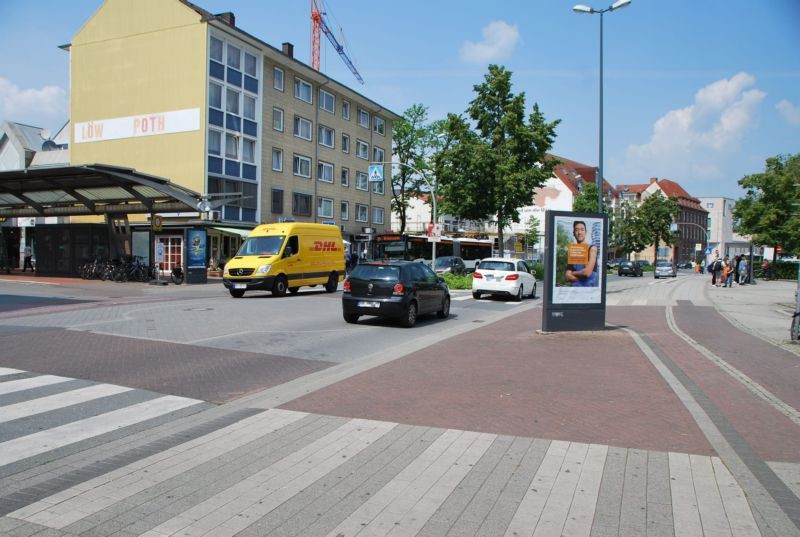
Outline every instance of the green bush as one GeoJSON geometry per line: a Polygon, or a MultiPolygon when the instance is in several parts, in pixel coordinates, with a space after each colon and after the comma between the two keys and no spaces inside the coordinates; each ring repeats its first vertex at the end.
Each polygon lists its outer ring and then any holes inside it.
{"type": "Polygon", "coordinates": [[[458,275],[449,273],[445,273],[443,276],[446,283],[450,289],[471,289],[472,283],[472,274],[458,275]]]}
{"type": "MultiPolygon", "coordinates": [[[[798,267],[797,263],[787,262],[776,262],[774,266],[776,277],[779,279],[796,280],[798,276],[798,267]]],[[[760,263],[757,267],[760,271],[760,263]]]]}

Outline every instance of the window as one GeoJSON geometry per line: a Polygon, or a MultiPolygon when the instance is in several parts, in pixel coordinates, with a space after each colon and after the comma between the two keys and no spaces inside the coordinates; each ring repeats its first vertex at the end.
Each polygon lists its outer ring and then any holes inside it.
{"type": "Polygon", "coordinates": [[[283,190],[272,188],[271,205],[271,212],[275,214],[283,214],[283,190]]]}
{"type": "Polygon", "coordinates": [[[320,108],[321,108],[331,113],[334,113],[335,107],[335,99],[334,95],[320,88],[319,93],[320,108]]]}
{"type": "Polygon", "coordinates": [[[364,110],[359,108],[358,111],[358,124],[363,127],[368,129],[370,124],[370,118],[369,113],[364,110]]]}
{"type": "Polygon", "coordinates": [[[332,164],[320,161],[318,161],[318,180],[329,183],[333,183],[333,178],[334,168],[332,164]]]}
{"type": "Polygon", "coordinates": [[[221,132],[213,130],[209,130],[208,135],[208,153],[214,155],[221,156],[221,132]]]}
{"type": "Polygon", "coordinates": [[[372,192],[374,193],[383,195],[384,193],[384,183],[385,182],[382,181],[378,182],[373,182],[371,183],[372,187],[372,192]]]}
{"type": "Polygon", "coordinates": [[[327,147],[334,148],[334,132],[331,128],[321,125],[319,127],[318,140],[319,144],[327,147]]]}
{"type": "Polygon", "coordinates": [[[348,101],[344,101],[343,99],[342,106],[342,115],[343,119],[348,120],[350,119],[350,102],[348,101]]]}
{"type": "Polygon", "coordinates": [[[214,83],[209,83],[209,106],[218,109],[222,110],[222,86],[214,83]]]}
{"type": "Polygon", "coordinates": [[[356,171],[356,189],[361,190],[368,191],[368,177],[367,173],[360,171],[356,171]]]}
{"type": "Polygon", "coordinates": [[[247,95],[244,95],[243,100],[243,116],[248,119],[255,120],[256,114],[256,99],[247,95]]]}
{"type": "Polygon", "coordinates": [[[367,222],[368,214],[368,206],[361,204],[356,204],[356,216],[355,218],[357,222],[367,222]]]}
{"type": "Polygon", "coordinates": [[[349,220],[349,202],[347,201],[342,201],[340,204],[340,216],[341,220],[349,220]]]}
{"type": "Polygon", "coordinates": [[[228,43],[227,48],[227,65],[233,69],[240,70],[241,58],[241,54],[240,50],[236,47],[228,43]]]}
{"type": "Polygon", "coordinates": [[[307,194],[293,193],[293,203],[292,214],[299,216],[311,216],[312,196],[307,194]]]}
{"type": "Polygon", "coordinates": [[[273,108],[273,129],[277,131],[283,132],[284,128],[284,114],[282,109],[278,108],[273,108]]]}
{"type": "Polygon", "coordinates": [[[257,58],[253,55],[246,52],[244,54],[244,69],[245,73],[253,77],[257,77],[257,58]]]}
{"type": "Polygon", "coordinates": [[[344,167],[341,170],[340,179],[341,177],[341,185],[345,187],[349,187],[349,169],[344,167]]]}
{"type": "Polygon", "coordinates": [[[372,222],[374,224],[384,224],[384,209],[381,207],[373,207],[372,222]]]}
{"type": "Polygon", "coordinates": [[[238,159],[238,137],[231,134],[226,134],[226,143],[225,156],[230,159],[238,159]]]}
{"type": "Polygon", "coordinates": [[[284,171],[283,170],[283,153],[281,149],[273,148],[272,151],[272,170],[280,172],[284,171]]]}
{"type": "Polygon", "coordinates": [[[350,152],[350,139],[349,135],[343,133],[342,136],[342,150],[345,154],[350,152]]]}
{"type": "Polygon", "coordinates": [[[239,92],[229,88],[226,88],[226,112],[237,115],[239,114],[239,92]]]}
{"type": "Polygon", "coordinates": [[[374,116],[373,119],[373,131],[381,135],[385,135],[385,121],[381,118],[374,116]]]}
{"type": "Polygon", "coordinates": [[[301,177],[310,178],[311,176],[311,160],[310,158],[298,155],[295,155],[293,161],[293,174],[301,177]]]}
{"type": "Polygon", "coordinates": [[[369,144],[361,140],[357,140],[356,156],[361,159],[368,160],[369,156],[369,144]]]}
{"type": "Polygon", "coordinates": [[[313,102],[312,101],[312,86],[307,82],[297,78],[295,80],[295,85],[294,96],[299,99],[309,103],[313,102]]]}
{"type": "Polygon", "coordinates": [[[299,116],[295,116],[294,121],[294,136],[308,140],[311,140],[311,133],[312,123],[308,120],[299,116]]]}
{"type": "Polygon", "coordinates": [[[221,40],[211,36],[210,41],[210,55],[211,59],[221,62],[223,61],[223,43],[221,40]]]}
{"type": "Polygon", "coordinates": [[[377,163],[381,163],[385,161],[384,160],[385,155],[384,150],[374,145],[373,150],[373,162],[377,163]]]}
{"type": "Polygon", "coordinates": [[[242,141],[242,161],[249,163],[255,163],[255,140],[244,138],[242,141]]]}
{"type": "Polygon", "coordinates": [[[323,218],[333,218],[333,200],[328,198],[318,198],[317,203],[317,216],[323,218]]]}
{"type": "Polygon", "coordinates": [[[280,68],[274,66],[273,73],[273,87],[280,91],[284,91],[284,71],[280,68]]]}

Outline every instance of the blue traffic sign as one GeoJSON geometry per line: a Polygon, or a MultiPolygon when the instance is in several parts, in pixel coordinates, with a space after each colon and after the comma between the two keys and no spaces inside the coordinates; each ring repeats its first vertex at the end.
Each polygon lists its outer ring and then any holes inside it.
{"type": "Polygon", "coordinates": [[[368,168],[369,172],[369,176],[368,181],[371,182],[383,182],[384,179],[383,174],[383,165],[370,165],[368,168]]]}

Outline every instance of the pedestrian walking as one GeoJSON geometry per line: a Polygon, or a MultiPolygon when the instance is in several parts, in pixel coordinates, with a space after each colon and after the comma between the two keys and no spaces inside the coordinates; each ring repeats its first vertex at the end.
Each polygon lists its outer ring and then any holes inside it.
{"type": "Polygon", "coordinates": [[[27,268],[30,267],[31,271],[34,272],[34,268],[32,262],[32,249],[30,245],[26,245],[24,249],[24,261],[23,272],[26,272],[27,268]]]}
{"type": "Polygon", "coordinates": [[[740,263],[739,268],[739,285],[746,285],[749,281],[749,274],[748,263],[747,259],[743,256],[740,263]]]}

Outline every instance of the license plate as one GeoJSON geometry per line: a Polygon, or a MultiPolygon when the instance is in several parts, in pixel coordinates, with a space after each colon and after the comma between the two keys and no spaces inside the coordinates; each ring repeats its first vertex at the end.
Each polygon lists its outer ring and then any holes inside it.
{"type": "Polygon", "coordinates": [[[231,286],[235,289],[245,289],[247,288],[247,284],[234,284],[231,286]]]}
{"type": "Polygon", "coordinates": [[[360,301],[357,303],[358,307],[367,308],[377,308],[381,307],[379,302],[366,301],[360,301]]]}
{"type": "Polygon", "coordinates": [[[487,274],[486,277],[487,281],[490,281],[494,279],[494,276],[489,274],[487,274]]]}

